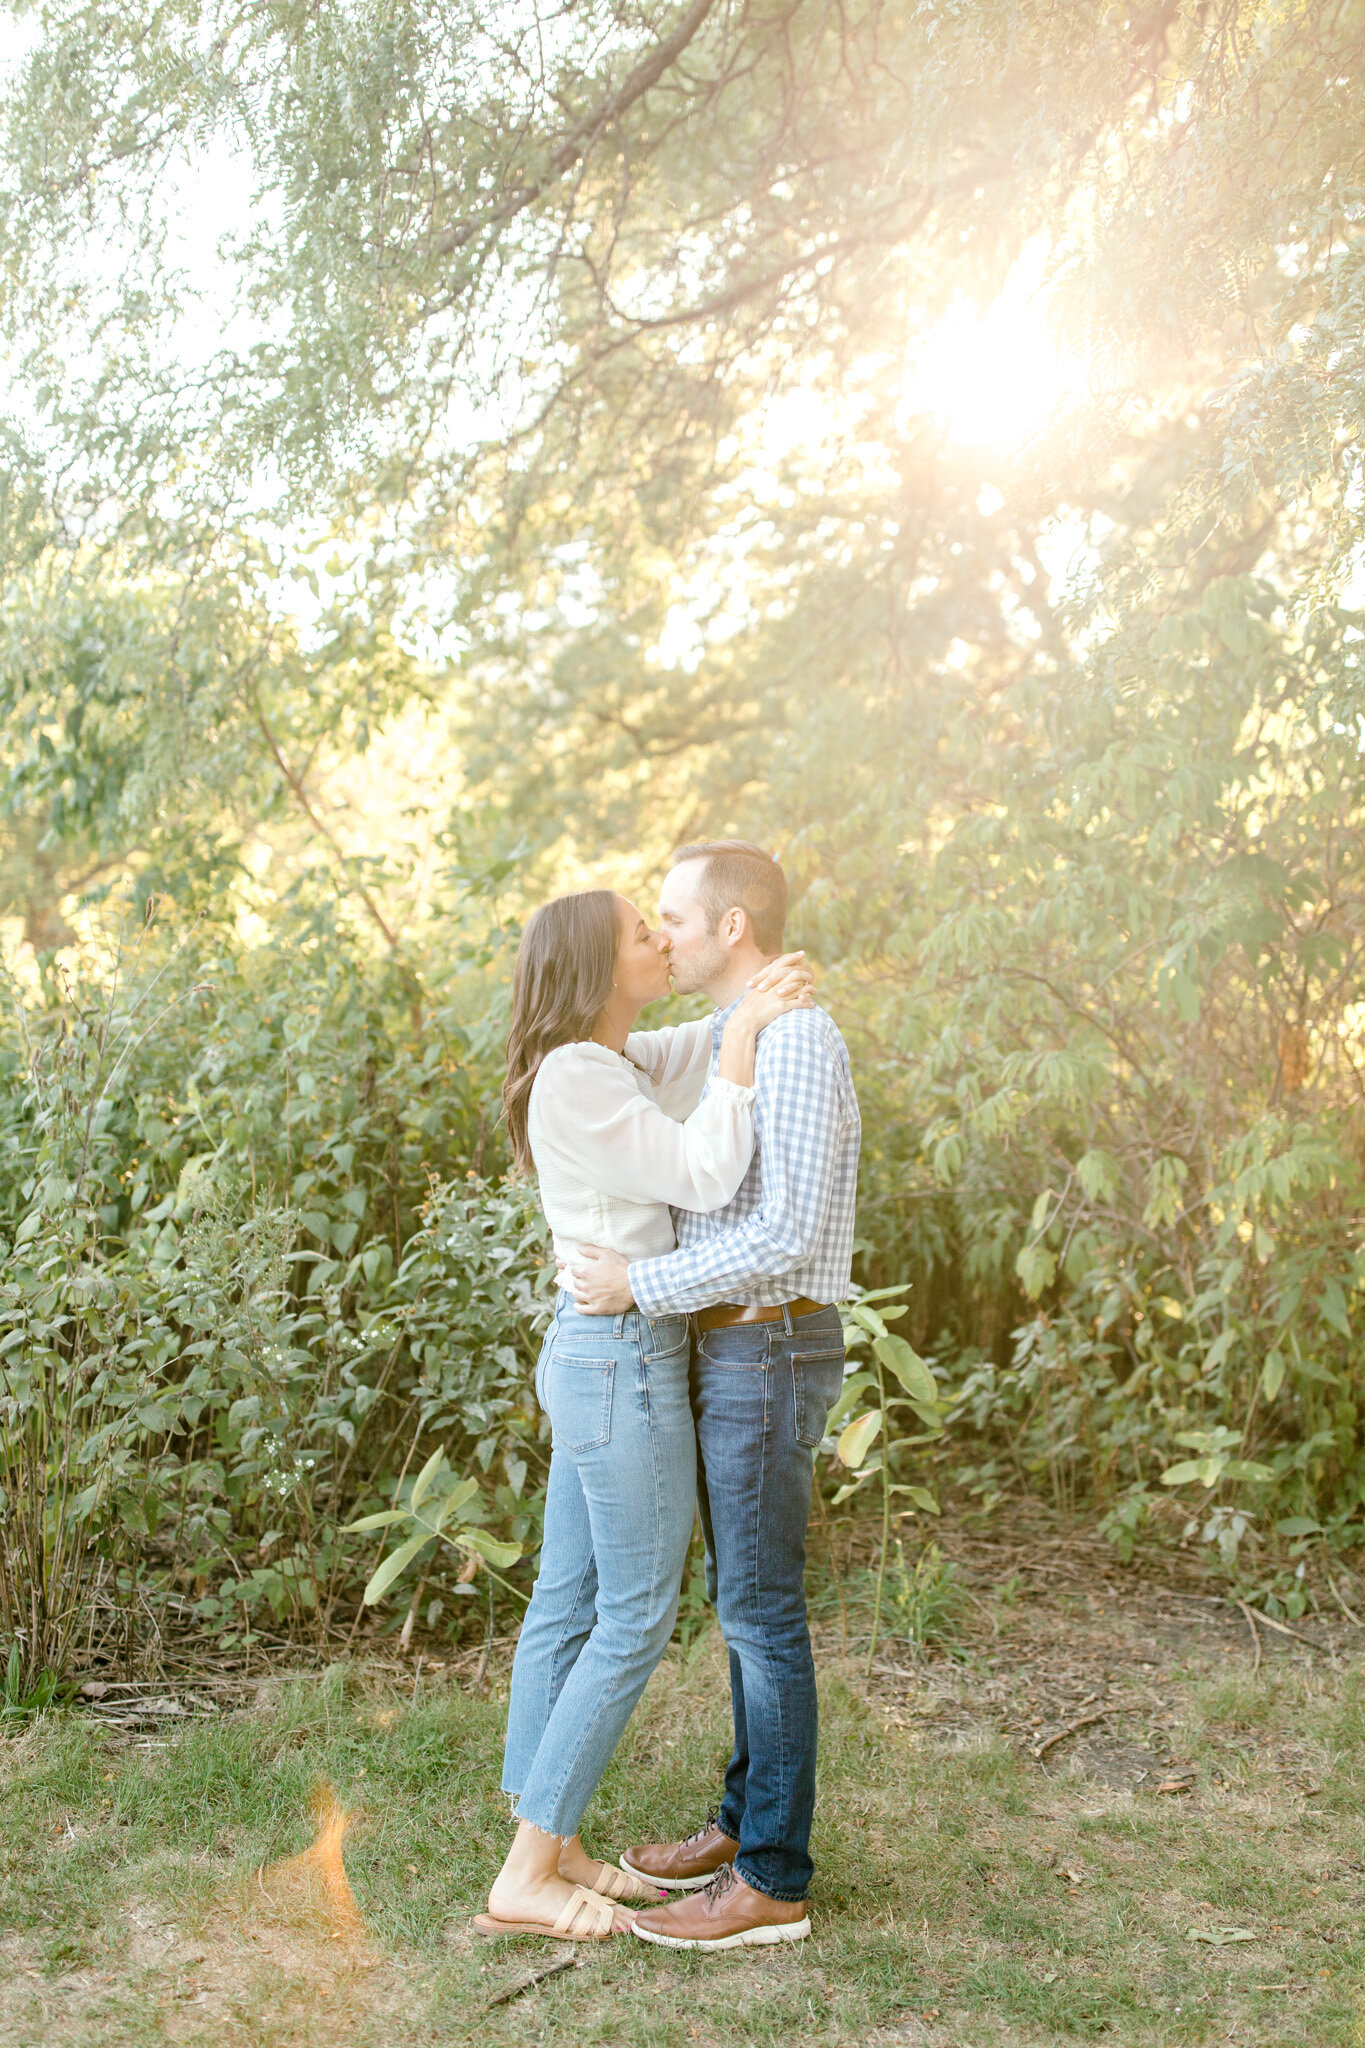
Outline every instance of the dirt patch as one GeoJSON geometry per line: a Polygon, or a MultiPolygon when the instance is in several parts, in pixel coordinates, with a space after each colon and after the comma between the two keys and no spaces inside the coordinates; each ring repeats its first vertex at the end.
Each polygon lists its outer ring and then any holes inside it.
{"type": "MultiPolygon", "coordinates": [[[[842,1667],[883,1721],[931,1747],[953,1751],[1001,1738],[1044,1777],[1077,1777],[1107,1788],[1181,1797],[1189,1792],[1188,1705],[1191,1689],[1214,1678],[1291,1669],[1322,1680],[1339,1675],[1365,1651],[1365,1633],[1342,1615],[1319,1611],[1290,1626],[1246,1613],[1223,1592],[1212,1590],[1199,1561],[1160,1551],[1127,1566],[1091,1532],[1066,1528],[1036,1503],[1024,1502],[986,1534],[950,1524],[935,1536],[962,1600],[948,1639],[920,1651],[892,1630],[882,1638],[869,1676],[855,1641],[844,1656],[842,1629],[826,1615],[817,1632],[820,1660],[842,1667]]],[[[1312,1752],[1252,1730],[1229,1730],[1230,1749],[1272,1758],[1310,1797],[1319,1763],[1312,1752]]]]}

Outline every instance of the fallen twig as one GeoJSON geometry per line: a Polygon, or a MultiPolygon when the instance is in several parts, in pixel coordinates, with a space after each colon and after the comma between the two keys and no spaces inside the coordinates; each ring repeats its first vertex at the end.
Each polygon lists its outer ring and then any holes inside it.
{"type": "Polygon", "coordinates": [[[1250,1609],[1245,1602],[1239,1600],[1235,1603],[1248,1617],[1254,1612],[1256,1621],[1272,1630],[1301,1642],[1322,1654],[1332,1654],[1328,1646],[1320,1644],[1288,1625],[1269,1616],[1262,1611],[1250,1609]]]}
{"type": "Polygon", "coordinates": [[[1347,1604],[1335,1582],[1331,1578],[1329,1573],[1328,1578],[1328,1585],[1337,1603],[1351,1624],[1358,1628],[1363,1625],[1358,1617],[1347,1604]]]}
{"type": "Polygon", "coordinates": [[[1115,1710],[1111,1708],[1103,1708],[1079,1718],[1041,1743],[1033,1747],[1031,1754],[1034,1760],[1038,1761],[1054,1747],[1072,1735],[1090,1726],[1110,1718],[1115,1710]]]}
{"type": "Polygon", "coordinates": [[[560,1958],[529,1974],[525,1978],[489,1999],[483,2009],[487,2011],[510,2002],[547,1979],[561,1973],[581,1966],[581,1960],[575,1953],[560,1958]]]}
{"type": "Polygon", "coordinates": [[[1237,1604],[1245,1616],[1253,1640],[1254,1650],[1253,1677],[1259,1672],[1262,1656],[1262,1648],[1260,1635],[1256,1625],[1253,1611],[1247,1603],[1238,1600],[1237,1604]]]}

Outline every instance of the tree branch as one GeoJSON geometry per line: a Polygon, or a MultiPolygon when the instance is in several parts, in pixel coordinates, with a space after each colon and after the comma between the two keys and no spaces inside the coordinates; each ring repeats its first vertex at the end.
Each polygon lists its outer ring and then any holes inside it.
{"type": "Polygon", "coordinates": [[[432,244],[435,255],[450,255],[467,246],[476,235],[501,226],[534,203],[588,151],[606,126],[646,94],[691,42],[712,10],[715,0],[694,0],[672,33],[635,66],[617,90],[582,119],[569,132],[552,153],[544,176],[513,191],[497,206],[477,219],[460,221],[432,244]]]}
{"type": "Polygon", "coordinates": [[[334,835],[315,810],[298,775],[292,770],[267,721],[257,697],[254,704],[258,724],[281,775],[312,826],[331,848],[349,888],[359,898],[367,912],[379,928],[392,951],[397,952],[399,938],[362,882],[352,879],[346,874],[347,862],[344,852],[334,835]]]}

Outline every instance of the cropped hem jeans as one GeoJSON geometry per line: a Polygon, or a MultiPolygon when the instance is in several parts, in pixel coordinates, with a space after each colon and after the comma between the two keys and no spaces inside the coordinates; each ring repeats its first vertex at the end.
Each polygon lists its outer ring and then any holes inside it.
{"type": "Polygon", "coordinates": [[[502,1783],[520,1819],[562,1839],[573,1836],[641,1693],[671,1637],[696,1504],[696,1440],[689,1398],[689,1328],[686,1316],[583,1316],[562,1291],[537,1365],[536,1390],[553,1430],[540,1569],[515,1653],[502,1783]]]}

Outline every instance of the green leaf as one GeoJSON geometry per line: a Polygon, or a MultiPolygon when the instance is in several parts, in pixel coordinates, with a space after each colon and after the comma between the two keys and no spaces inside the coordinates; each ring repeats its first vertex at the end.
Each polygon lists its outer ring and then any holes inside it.
{"type": "Polygon", "coordinates": [[[873,1337],[883,1337],[888,1334],[885,1322],[879,1313],[859,1302],[851,1310],[852,1319],[873,1337]]]}
{"type": "Polygon", "coordinates": [[[883,1414],[879,1409],[866,1412],[845,1427],[838,1440],[837,1455],[851,1471],[860,1466],[882,1427],[883,1414]]]}
{"type": "Polygon", "coordinates": [[[363,1605],[370,1606],[376,1604],[422,1548],[432,1540],[432,1533],[424,1528],[410,1538],[382,1562],[366,1586],[363,1597],[363,1605]]]}
{"type": "Polygon", "coordinates": [[[474,1551],[488,1563],[504,1568],[509,1567],[519,1561],[523,1553],[520,1545],[507,1543],[494,1538],[481,1529],[470,1528],[459,1531],[451,1540],[461,1546],[474,1551]]]}
{"type": "Polygon", "coordinates": [[[1220,1333],[1210,1346],[1203,1361],[1203,1370],[1205,1374],[1210,1374],[1223,1364],[1236,1339],[1236,1330],[1229,1328],[1220,1333]]]}
{"type": "Polygon", "coordinates": [[[831,1436],[865,1390],[876,1385],[875,1375],[868,1372],[861,1372],[853,1375],[845,1381],[827,1418],[826,1425],[826,1434],[831,1436]]]}
{"type": "Polygon", "coordinates": [[[937,1515],[941,1515],[941,1509],[935,1498],[926,1488],[916,1485],[896,1484],[889,1489],[894,1494],[903,1494],[909,1497],[916,1506],[925,1512],[937,1515]]]}
{"type": "Polygon", "coordinates": [[[1108,1153],[1097,1149],[1090,1149],[1077,1162],[1076,1173],[1087,1195],[1094,1201],[1109,1201],[1116,1191],[1118,1178],[1116,1164],[1108,1153]]]}
{"type": "Polygon", "coordinates": [[[1337,1279],[1328,1279],[1318,1303],[1320,1313],[1327,1322],[1341,1334],[1349,1338],[1351,1334],[1351,1327],[1343,1291],[1337,1279]]]}
{"type": "Polygon", "coordinates": [[[1041,1243],[1024,1246],[1016,1258],[1015,1269],[1030,1299],[1037,1299],[1055,1278],[1057,1267],[1056,1256],[1041,1243]]]}
{"type": "Polygon", "coordinates": [[[365,1516],[345,1526],[344,1533],[358,1533],[407,1522],[410,1518],[406,1510],[395,1509],[365,1516]]]}
{"type": "Polygon", "coordinates": [[[1214,1482],[1205,1478],[1207,1468],[1213,1460],[1201,1459],[1181,1462],[1165,1470],[1161,1475],[1160,1484],[1167,1486],[1174,1486],[1188,1484],[1198,1480],[1210,1485],[1214,1482]]]}
{"type": "Polygon", "coordinates": [[[1180,1017],[1187,1024],[1193,1024],[1198,1020],[1200,1009],[1200,994],[1197,984],[1187,975],[1181,972],[1172,976],[1168,985],[1169,994],[1180,1017]]]}
{"type": "Polygon", "coordinates": [[[1265,1483],[1274,1479],[1275,1474],[1272,1468],[1258,1461],[1238,1460],[1231,1460],[1224,1466],[1222,1476],[1230,1479],[1258,1483],[1265,1483]]]}
{"type": "Polygon", "coordinates": [[[1277,1533],[1287,1537],[1298,1537],[1312,1535],[1321,1533],[1321,1525],[1311,1516],[1290,1516],[1277,1521],[1274,1526],[1277,1533]]]}
{"type": "Polygon", "coordinates": [[[410,1506],[413,1511],[420,1505],[430,1487],[444,1456],[444,1449],[439,1447],[428,1459],[414,1481],[410,1498],[410,1506]]]}
{"type": "Polygon", "coordinates": [[[1285,1379],[1286,1368],[1283,1356],[1277,1349],[1273,1349],[1266,1355],[1261,1374],[1261,1389],[1263,1397],[1268,1401],[1274,1401],[1285,1379]]]}
{"type": "Polygon", "coordinates": [[[938,1387],[930,1370],[905,1339],[893,1334],[874,1340],[873,1352],[895,1375],[906,1392],[915,1400],[931,1403],[937,1399],[938,1387]]]}

